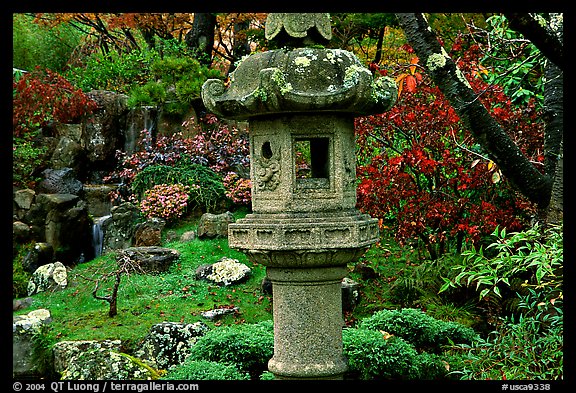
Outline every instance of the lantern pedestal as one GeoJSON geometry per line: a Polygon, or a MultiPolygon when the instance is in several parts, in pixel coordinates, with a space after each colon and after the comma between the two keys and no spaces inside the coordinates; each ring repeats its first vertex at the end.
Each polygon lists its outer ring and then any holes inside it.
{"type": "Polygon", "coordinates": [[[342,354],[342,329],[344,324],[342,316],[341,281],[347,274],[347,267],[311,268],[292,269],[267,267],[267,275],[273,286],[274,338],[274,355],[268,364],[269,369],[278,379],[340,379],[347,369],[346,360],[342,354]]]}

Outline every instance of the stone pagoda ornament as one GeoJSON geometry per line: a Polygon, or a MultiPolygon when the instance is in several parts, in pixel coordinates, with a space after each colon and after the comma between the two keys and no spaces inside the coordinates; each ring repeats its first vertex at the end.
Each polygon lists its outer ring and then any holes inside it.
{"type": "Polygon", "coordinates": [[[274,355],[267,366],[277,379],[341,379],[347,368],[342,346],[343,315],[342,310],[341,282],[347,273],[347,265],[356,260],[373,244],[379,240],[377,220],[356,210],[354,117],[388,111],[396,100],[397,88],[394,81],[387,77],[374,78],[352,53],[339,49],[328,49],[321,47],[331,39],[330,14],[271,14],[267,18],[265,34],[267,39],[276,39],[282,48],[253,54],[243,59],[231,76],[229,85],[214,79],[206,81],[202,90],[202,98],[208,110],[225,119],[247,120],[249,124],[252,192],[252,213],[228,226],[229,246],[244,252],[250,260],[266,266],[267,276],[272,283],[274,331],[274,355]]]}

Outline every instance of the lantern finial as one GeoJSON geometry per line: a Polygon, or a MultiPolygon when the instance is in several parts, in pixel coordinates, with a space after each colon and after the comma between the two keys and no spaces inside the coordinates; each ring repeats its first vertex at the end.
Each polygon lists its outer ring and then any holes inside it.
{"type": "Polygon", "coordinates": [[[266,19],[265,36],[267,40],[274,40],[281,46],[285,46],[294,48],[315,45],[324,45],[328,43],[332,37],[330,15],[329,13],[270,13],[266,19]]]}

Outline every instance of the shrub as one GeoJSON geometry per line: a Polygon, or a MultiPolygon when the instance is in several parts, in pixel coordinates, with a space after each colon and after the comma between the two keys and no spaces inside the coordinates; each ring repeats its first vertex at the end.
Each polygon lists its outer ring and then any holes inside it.
{"type": "Polygon", "coordinates": [[[118,53],[118,51],[112,50],[105,54],[98,52],[94,52],[82,60],[84,65],[71,67],[66,73],[66,77],[85,92],[92,90],[112,90],[119,93],[123,93],[127,94],[131,89],[145,83],[150,74],[149,69],[150,65],[158,55],[155,51],[133,51],[126,53],[118,53]]]}
{"type": "Polygon", "coordinates": [[[136,175],[131,186],[133,191],[140,200],[143,197],[146,191],[159,184],[168,185],[179,184],[188,186],[189,206],[200,207],[208,211],[216,206],[218,202],[224,198],[225,190],[220,176],[208,167],[198,164],[193,164],[188,158],[183,157],[172,166],[168,165],[149,165],[136,175]]]}
{"type": "MultiPolygon", "coordinates": [[[[488,156],[484,148],[474,140],[438,87],[431,83],[429,75],[424,74],[412,92],[405,90],[391,110],[381,114],[356,118],[355,125],[357,144],[358,209],[375,217],[383,219],[400,244],[410,244],[427,251],[433,260],[447,253],[459,253],[465,243],[479,247],[497,226],[513,231],[521,230],[528,226],[536,211],[535,206],[518,193],[488,156]]],[[[454,58],[459,58],[458,65],[481,102],[527,157],[535,163],[543,161],[543,123],[537,120],[541,114],[532,101],[523,107],[515,106],[499,86],[487,84],[474,67],[482,53],[476,44],[474,48],[466,48],[454,58]]],[[[403,66],[397,73],[406,72],[403,66]]],[[[410,68],[417,69],[415,64],[410,68]]]]}
{"type": "Polygon", "coordinates": [[[44,126],[53,121],[64,123],[71,123],[77,121],[83,116],[96,108],[96,103],[59,74],[49,70],[37,67],[32,71],[13,80],[13,133],[15,137],[23,137],[26,133],[44,126]]]}
{"type": "Polygon", "coordinates": [[[480,340],[470,345],[460,345],[455,347],[459,352],[464,351],[462,358],[462,366],[453,373],[466,380],[506,379],[523,380],[563,380],[563,330],[562,311],[560,307],[561,298],[546,302],[544,305],[532,304],[532,309],[538,311],[538,317],[522,316],[515,322],[513,318],[506,320],[484,340],[480,340]],[[555,322],[548,326],[540,320],[554,315],[555,322]]]}
{"type": "Polygon", "coordinates": [[[250,205],[251,201],[251,181],[252,180],[240,177],[237,173],[233,172],[229,172],[223,179],[223,184],[226,189],[226,196],[234,203],[238,205],[250,205]]]}
{"type": "Polygon", "coordinates": [[[462,268],[466,274],[456,282],[464,285],[475,284],[478,291],[497,295],[502,292],[494,290],[499,285],[505,287],[509,286],[509,278],[518,273],[530,272],[530,279],[525,280],[522,293],[517,293],[517,312],[505,318],[498,318],[499,325],[485,339],[474,342],[470,345],[455,345],[455,351],[462,354],[463,367],[453,373],[464,379],[513,379],[544,380],[563,379],[563,235],[561,226],[551,226],[543,231],[536,226],[530,230],[506,236],[504,231],[499,232],[493,247],[498,253],[491,258],[486,258],[481,252],[469,254],[474,257],[474,263],[462,268]]]}
{"type": "Polygon", "coordinates": [[[62,71],[65,67],[74,49],[80,42],[84,33],[75,28],[70,24],[64,23],[57,26],[44,26],[34,23],[34,16],[23,13],[13,13],[12,41],[13,67],[27,70],[31,70],[38,66],[58,72],[62,71]]]}
{"type": "MultiPolygon", "coordinates": [[[[195,125],[198,134],[191,138],[184,138],[181,133],[176,133],[169,136],[160,136],[153,138],[147,130],[143,130],[137,145],[140,150],[130,155],[117,151],[117,157],[118,161],[117,168],[104,178],[104,182],[122,183],[122,192],[117,192],[112,196],[116,203],[122,200],[130,200],[130,190],[135,179],[145,168],[155,165],[164,165],[168,167],[183,166],[190,167],[193,163],[209,168],[219,176],[223,177],[232,172],[237,174],[238,178],[232,175],[227,179],[227,184],[220,186],[221,181],[219,177],[216,183],[211,182],[206,189],[209,193],[205,196],[228,197],[237,203],[249,205],[249,150],[248,133],[218,120],[213,114],[200,119],[202,126],[195,125]]],[[[141,198],[145,190],[149,188],[150,184],[134,186],[139,189],[137,198],[141,198]]],[[[184,122],[185,127],[192,126],[196,119],[192,118],[184,122]]],[[[190,205],[194,203],[195,195],[191,195],[190,205]]],[[[164,183],[168,184],[172,182],[164,181],[156,184],[164,183]]],[[[205,207],[203,203],[199,203],[201,207],[205,207]]]]}
{"type": "Polygon", "coordinates": [[[275,380],[275,378],[274,374],[269,371],[265,371],[261,374],[260,379],[261,380],[275,380]]]}
{"type": "Polygon", "coordinates": [[[168,185],[166,184],[159,184],[146,191],[144,199],[140,202],[140,208],[144,215],[149,218],[156,217],[171,221],[180,217],[186,212],[189,191],[190,187],[177,184],[168,185]]]}
{"type": "Polygon", "coordinates": [[[38,135],[39,131],[28,133],[26,138],[15,138],[13,139],[12,162],[13,171],[12,176],[13,185],[17,187],[28,188],[35,188],[35,184],[42,180],[39,169],[46,160],[49,149],[45,144],[41,144],[38,139],[32,137],[38,135]],[[26,139],[31,137],[30,141],[26,139]]]}
{"type": "Polygon", "coordinates": [[[34,245],[32,242],[24,245],[18,245],[15,251],[17,255],[13,259],[13,267],[12,280],[13,290],[12,295],[13,299],[19,298],[27,296],[27,289],[28,283],[33,275],[25,270],[24,269],[22,263],[26,255],[30,252],[34,245]]]}
{"type": "Polygon", "coordinates": [[[150,63],[149,80],[141,86],[134,87],[130,92],[129,105],[133,107],[140,105],[161,105],[165,104],[164,109],[169,113],[185,113],[190,107],[194,99],[200,97],[201,87],[208,78],[222,78],[221,72],[202,65],[195,59],[179,53],[156,58],[150,63]]]}
{"type": "Polygon", "coordinates": [[[375,330],[347,328],[343,330],[343,339],[344,355],[348,358],[349,373],[361,379],[367,380],[376,379],[417,379],[419,375],[416,362],[418,354],[415,348],[400,337],[393,336],[386,338],[383,333],[375,330]]]}
{"type": "Polygon", "coordinates": [[[164,86],[159,82],[149,82],[142,86],[136,86],[131,90],[131,94],[127,102],[129,107],[144,106],[157,106],[166,100],[166,91],[164,86]]]}
{"type": "Polygon", "coordinates": [[[401,337],[415,346],[416,348],[435,352],[439,352],[442,345],[446,345],[451,342],[458,343],[470,343],[476,340],[478,336],[472,328],[453,322],[447,322],[439,320],[429,316],[421,310],[409,308],[399,310],[382,310],[377,312],[370,317],[363,319],[360,323],[358,328],[362,329],[381,330],[394,335],[401,337]]]}
{"type": "Polygon", "coordinates": [[[258,379],[261,374],[267,370],[267,363],[273,354],[274,341],[272,320],[267,320],[254,324],[246,324],[234,326],[219,327],[208,332],[197,341],[190,351],[189,361],[203,360],[231,364],[235,364],[240,371],[249,373],[252,379],[258,379]]]}
{"type": "Polygon", "coordinates": [[[214,114],[208,114],[201,119],[198,125],[193,117],[183,123],[187,126],[195,126],[199,129],[199,133],[189,141],[189,155],[197,162],[208,166],[216,172],[224,175],[231,171],[237,173],[243,177],[249,177],[249,137],[247,132],[220,120],[214,114]]]}
{"type": "Polygon", "coordinates": [[[166,380],[249,380],[250,378],[246,372],[240,372],[235,365],[203,360],[188,360],[191,358],[187,358],[182,364],[176,366],[168,371],[161,379],[166,380]]]}

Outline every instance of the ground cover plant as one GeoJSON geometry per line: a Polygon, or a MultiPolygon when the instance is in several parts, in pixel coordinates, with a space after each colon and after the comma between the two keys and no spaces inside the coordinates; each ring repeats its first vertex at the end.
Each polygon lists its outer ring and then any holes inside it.
{"type": "MultiPolygon", "coordinates": [[[[113,318],[108,318],[108,308],[104,302],[93,298],[94,279],[99,279],[107,273],[116,269],[117,262],[114,253],[106,254],[89,263],[78,265],[69,275],[67,290],[34,295],[34,306],[51,310],[55,323],[51,328],[53,337],[62,340],[66,339],[75,340],[84,339],[121,338],[128,347],[136,344],[138,340],[145,336],[152,324],[164,321],[177,321],[191,323],[201,320],[212,326],[222,324],[252,322],[270,318],[270,298],[260,290],[260,285],[265,273],[263,267],[247,263],[252,270],[251,278],[237,288],[226,288],[195,279],[195,270],[199,265],[213,263],[224,256],[236,258],[247,264],[244,254],[228,248],[226,239],[201,241],[197,240],[189,243],[168,243],[165,245],[183,253],[177,264],[168,272],[156,275],[132,274],[124,276],[118,291],[118,314],[113,318]],[[224,306],[229,307],[235,305],[240,306],[240,312],[232,316],[227,316],[221,321],[210,322],[201,316],[201,312],[224,306]]],[[[114,283],[111,277],[99,284],[103,291],[110,289],[114,283]]]]}

